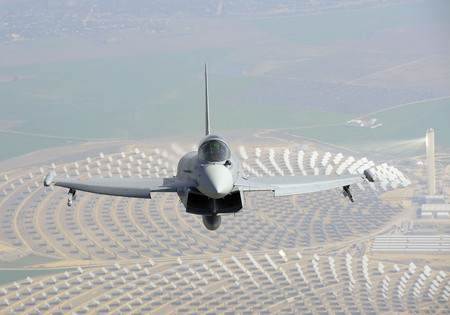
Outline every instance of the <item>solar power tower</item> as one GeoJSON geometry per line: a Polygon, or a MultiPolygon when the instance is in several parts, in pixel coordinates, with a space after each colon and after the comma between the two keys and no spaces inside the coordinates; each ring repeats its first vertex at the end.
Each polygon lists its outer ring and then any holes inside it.
{"type": "Polygon", "coordinates": [[[435,150],[434,135],[434,131],[431,127],[426,133],[426,143],[427,165],[427,175],[428,195],[432,196],[436,195],[435,169],[435,150]]]}

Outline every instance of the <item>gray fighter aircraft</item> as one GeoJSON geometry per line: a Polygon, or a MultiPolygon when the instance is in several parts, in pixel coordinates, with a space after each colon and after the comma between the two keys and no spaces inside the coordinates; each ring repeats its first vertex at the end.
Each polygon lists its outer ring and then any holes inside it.
{"type": "Polygon", "coordinates": [[[342,187],[344,196],[349,198],[353,202],[350,185],[367,180],[373,183],[374,179],[369,170],[364,171],[363,175],[346,175],[288,176],[249,177],[244,175],[241,164],[237,157],[231,153],[230,146],[222,137],[210,134],[207,67],[205,63],[206,135],[200,142],[198,151],[188,153],[182,157],[178,164],[177,175],[171,178],[160,179],[144,178],[108,178],[86,179],[58,178],[54,172],[48,173],[44,180],[44,186],[53,185],[68,188],[68,206],[72,205],[77,190],[93,193],[108,195],[141,198],[151,198],[152,192],[176,192],[188,213],[202,215],[205,227],[210,230],[217,230],[221,223],[221,215],[236,213],[244,207],[243,193],[255,191],[273,191],[275,196],[284,196],[309,193],[342,187]]]}

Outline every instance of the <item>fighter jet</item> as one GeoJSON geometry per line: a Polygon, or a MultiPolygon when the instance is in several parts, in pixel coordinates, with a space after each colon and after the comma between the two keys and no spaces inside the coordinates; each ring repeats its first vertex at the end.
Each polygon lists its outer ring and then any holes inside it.
{"type": "Polygon", "coordinates": [[[52,185],[69,188],[67,206],[71,206],[76,197],[76,191],[82,191],[107,195],[151,199],[152,193],[169,192],[177,193],[187,212],[196,215],[202,215],[204,226],[211,231],[219,228],[222,215],[237,213],[244,207],[244,193],[255,191],[272,191],[275,197],[309,193],[342,187],[342,193],[353,202],[353,197],[349,186],[366,180],[372,182],[375,180],[369,170],[364,171],[364,175],[352,175],[282,176],[250,177],[244,174],[240,161],[231,151],[229,144],[220,136],[211,134],[210,129],[207,65],[205,63],[205,137],[201,140],[197,152],[189,152],[181,158],[178,164],[176,176],[162,179],[146,178],[58,178],[53,171],[47,174],[44,180],[44,187],[52,185]]]}

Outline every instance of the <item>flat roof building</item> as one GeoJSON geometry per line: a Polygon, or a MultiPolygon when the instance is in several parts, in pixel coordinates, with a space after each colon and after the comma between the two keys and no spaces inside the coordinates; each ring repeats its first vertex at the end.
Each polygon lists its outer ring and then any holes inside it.
{"type": "Polygon", "coordinates": [[[432,218],[432,217],[440,219],[446,219],[450,217],[450,204],[423,204],[421,208],[421,214],[422,218],[432,218]]]}

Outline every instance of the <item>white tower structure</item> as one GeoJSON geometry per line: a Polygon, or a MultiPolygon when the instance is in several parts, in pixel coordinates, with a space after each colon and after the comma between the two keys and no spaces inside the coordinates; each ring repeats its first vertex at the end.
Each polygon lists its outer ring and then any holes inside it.
{"type": "Polygon", "coordinates": [[[426,133],[426,144],[427,166],[427,174],[428,196],[432,196],[436,195],[436,191],[435,170],[435,150],[434,135],[434,131],[431,127],[426,133]]]}

